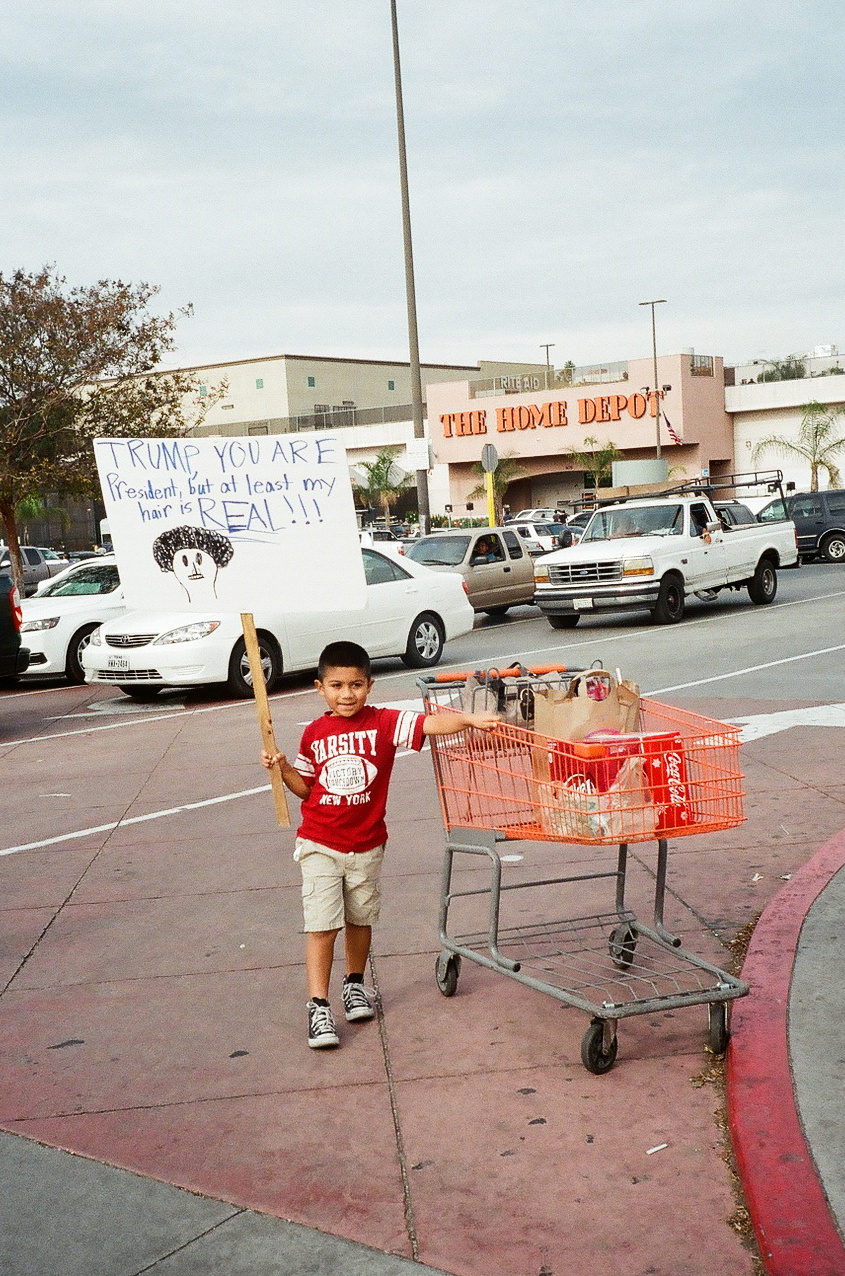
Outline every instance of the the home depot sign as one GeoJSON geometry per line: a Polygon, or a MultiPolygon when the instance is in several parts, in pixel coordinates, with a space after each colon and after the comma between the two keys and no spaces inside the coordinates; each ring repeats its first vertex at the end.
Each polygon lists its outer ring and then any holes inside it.
{"type": "MultiPolygon", "coordinates": [[[[652,392],[647,395],[637,391],[629,396],[617,394],[577,399],[578,423],[582,425],[620,421],[624,413],[635,419],[641,419],[648,411],[655,418],[658,393],[652,392]]],[[[495,409],[496,431],[501,433],[522,430],[567,426],[570,422],[567,416],[567,403],[561,399],[544,404],[506,406],[495,409]]],[[[476,410],[442,414],[440,418],[443,428],[443,437],[448,438],[487,434],[487,409],[476,410]]]]}

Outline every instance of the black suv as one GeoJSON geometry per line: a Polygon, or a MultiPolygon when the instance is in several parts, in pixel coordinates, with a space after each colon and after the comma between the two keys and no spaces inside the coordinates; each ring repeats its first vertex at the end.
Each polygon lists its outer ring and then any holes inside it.
{"type": "Polygon", "coordinates": [[[818,555],[830,562],[845,562],[845,488],[812,493],[795,493],[788,496],[784,505],[780,498],[775,499],[758,512],[757,518],[759,522],[777,521],[785,518],[793,521],[796,527],[799,555],[803,558],[818,555]]]}
{"type": "Polygon", "coordinates": [[[14,677],[26,671],[29,663],[29,650],[21,647],[20,629],[21,614],[17,590],[13,588],[10,577],[0,576],[0,679],[14,677]]]}

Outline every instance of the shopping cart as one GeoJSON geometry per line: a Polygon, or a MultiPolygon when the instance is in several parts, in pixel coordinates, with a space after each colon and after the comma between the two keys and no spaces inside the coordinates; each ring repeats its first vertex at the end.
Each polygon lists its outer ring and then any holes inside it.
{"type": "Polygon", "coordinates": [[[422,676],[419,683],[427,713],[451,709],[495,709],[503,720],[492,732],[466,731],[451,737],[431,737],[432,755],[446,834],[439,923],[438,987],[445,997],[456,993],[463,958],[508,976],[592,1016],[580,1048],[583,1065],[591,1072],[602,1075],[616,1062],[618,1019],[699,1004],[708,1006],[708,1046],[716,1054],[724,1053],[728,1038],[727,1002],[749,992],[745,983],[688,951],[663,923],[669,839],[733,827],[744,822],[742,776],[739,766],[739,729],[645,698],[640,701],[638,733],[600,745],[556,740],[533,731],[533,702],[538,689],[568,685],[576,675],[589,678],[589,670],[516,666],[511,669],[422,676]],[[504,893],[567,886],[565,901],[602,879],[615,883],[614,907],[596,910],[594,897],[586,914],[501,924],[504,893]],[[509,880],[503,881],[502,842],[544,843],[617,848],[615,867],[586,862],[583,852],[568,853],[568,874],[550,876],[523,855],[505,855],[509,880]],[[652,923],[641,920],[625,900],[629,843],[657,842],[652,923]],[[487,896],[486,927],[462,934],[450,934],[451,913],[473,897],[487,896]],[[455,858],[480,856],[489,863],[483,886],[455,883],[455,858]]]}

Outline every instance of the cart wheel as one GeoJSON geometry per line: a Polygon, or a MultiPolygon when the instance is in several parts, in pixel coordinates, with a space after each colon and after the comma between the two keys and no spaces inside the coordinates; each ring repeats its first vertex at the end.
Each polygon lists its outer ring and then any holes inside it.
{"type": "Polygon", "coordinates": [[[709,1004],[708,1011],[709,1022],[707,1047],[709,1051],[715,1055],[721,1055],[725,1053],[730,1035],[727,1020],[727,1007],[725,1002],[718,1002],[709,1004]]]}
{"type": "Polygon", "coordinates": [[[625,970],[630,967],[634,959],[637,941],[637,935],[628,924],[623,924],[616,927],[610,932],[609,941],[609,951],[614,964],[620,969],[625,970]]]}
{"type": "Polygon", "coordinates": [[[609,1048],[605,1049],[604,1038],[604,1022],[600,1019],[593,1019],[582,1040],[581,1055],[583,1066],[593,1074],[601,1075],[609,1070],[613,1065],[616,1059],[618,1047],[618,1040],[615,1034],[609,1048]]]}
{"type": "Polygon", "coordinates": [[[439,955],[436,961],[435,973],[437,985],[442,994],[447,997],[453,996],[456,991],[460,972],[461,960],[459,956],[444,952],[439,955]]]}

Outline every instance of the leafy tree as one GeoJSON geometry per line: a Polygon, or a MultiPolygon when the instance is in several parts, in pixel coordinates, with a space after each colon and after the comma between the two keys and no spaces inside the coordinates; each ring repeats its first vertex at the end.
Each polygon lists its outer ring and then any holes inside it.
{"type": "MultiPolygon", "coordinates": [[[[515,453],[510,453],[499,458],[497,466],[492,476],[495,513],[496,524],[502,523],[504,499],[510,484],[524,476],[524,470],[515,458],[515,453]]],[[[487,489],[484,469],[480,462],[475,462],[472,467],[473,473],[479,476],[481,480],[468,495],[472,501],[486,499],[487,489]]]]}
{"type": "Polygon", "coordinates": [[[758,382],[769,382],[800,379],[806,378],[806,366],[803,360],[795,356],[789,356],[781,361],[772,361],[758,377],[758,382]]]}
{"type": "Polygon", "coordinates": [[[595,436],[585,436],[584,445],[590,445],[587,451],[569,450],[564,454],[580,469],[592,479],[592,487],[597,488],[610,482],[612,475],[612,464],[623,455],[611,440],[601,444],[595,436]]]}
{"type": "Polygon", "coordinates": [[[380,450],[373,462],[361,462],[361,468],[368,474],[366,483],[358,482],[355,486],[369,507],[380,506],[384,512],[385,520],[389,525],[390,517],[390,507],[413,482],[413,476],[402,471],[395,461],[400,449],[388,447],[380,450]]]}
{"type": "Polygon", "coordinates": [[[845,446],[845,436],[841,430],[845,411],[842,406],[823,405],[815,400],[804,406],[800,428],[795,439],[773,434],[762,439],[754,447],[752,458],[755,465],[763,453],[770,450],[787,457],[799,457],[809,463],[811,476],[810,491],[818,491],[819,471],[827,473],[829,487],[838,487],[840,483],[840,471],[836,459],[845,446]]]}
{"type": "Polygon", "coordinates": [[[157,371],[163,356],[174,349],[174,331],[178,317],[190,314],[190,306],[174,314],[154,315],[147,309],[159,288],[145,283],[134,285],[111,279],[73,287],[49,265],[31,274],[21,269],[0,277],[0,513],[12,563],[13,578],[20,584],[21,569],[16,507],[31,497],[91,496],[99,492],[92,443],[95,437],[147,437],[180,436],[199,422],[225,387],[200,400],[194,376],[183,371],[157,371]]]}

